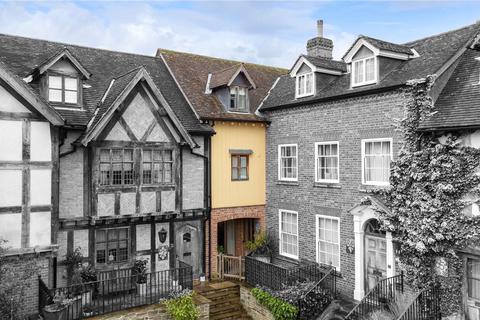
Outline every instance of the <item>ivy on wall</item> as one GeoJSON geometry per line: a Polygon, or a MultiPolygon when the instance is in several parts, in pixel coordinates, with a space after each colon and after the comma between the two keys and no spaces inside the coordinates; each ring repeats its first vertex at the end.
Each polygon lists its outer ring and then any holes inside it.
{"type": "Polygon", "coordinates": [[[408,98],[405,107],[404,118],[398,121],[398,128],[403,134],[403,144],[397,159],[393,162],[389,188],[375,191],[391,211],[387,212],[376,208],[384,229],[392,232],[399,245],[397,255],[400,267],[405,273],[407,279],[414,287],[421,288],[435,283],[442,285],[442,314],[447,315],[456,312],[461,307],[462,291],[463,265],[456,249],[478,244],[480,233],[480,218],[465,214],[462,210],[471,203],[465,200],[468,194],[474,198],[480,194],[480,176],[476,174],[480,163],[480,150],[461,145],[462,137],[449,134],[441,143],[435,134],[419,131],[419,124],[435,111],[429,92],[435,80],[434,75],[424,79],[409,82],[405,93],[408,98]],[[447,261],[449,271],[445,274],[437,272],[438,261],[447,261]]]}

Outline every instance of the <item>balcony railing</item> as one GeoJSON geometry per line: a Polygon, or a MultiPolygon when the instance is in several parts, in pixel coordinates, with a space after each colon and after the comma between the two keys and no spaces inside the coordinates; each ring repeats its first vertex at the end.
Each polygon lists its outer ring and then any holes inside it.
{"type": "Polygon", "coordinates": [[[64,311],[64,320],[74,320],[95,315],[99,315],[122,310],[133,307],[157,303],[159,299],[167,297],[171,292],[178,291],[185,289],[193,289],[193,280],[192,267],[180,261],[178,268],[151,273],[146,273],[146,281],[139,284],[140,276],[126,272],[127,275],[115,277],[99,276],[100,280],[60,288],[48,289],[40,278],[39,281],[40,288],[39,297],[39,306],[40,310],[52,303],[55,296],[67,298],[71,301],[64,311]]]}
{"type": "Polygon", "coordinates": [[[433,286],[420,291],[417,295],[413,301],[409,306],[397,320],[441,320],[440,301],[440,292],[438,286],[433,286]]]}
{"type": "Polygon", "coordinates": [[[402,272],[402,274],[379,281],[374,288],[370,290],[356,307],[346,316],[345,320],[360,320],[365,318],[368,314],[377,310],[387,309],[390,302],[394,301],[397,295],[404,292],[404,277],[402,272]]]}

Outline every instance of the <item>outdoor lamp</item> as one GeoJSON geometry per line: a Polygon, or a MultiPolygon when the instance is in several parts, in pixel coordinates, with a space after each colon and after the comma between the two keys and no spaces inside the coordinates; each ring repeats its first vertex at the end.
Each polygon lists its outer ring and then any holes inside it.
{"type": "Polygon", "coordinates": [[[163,227],[158,233],[160,243],[164,243],[166,241],[167,233],[167,232],[163,227]]]}

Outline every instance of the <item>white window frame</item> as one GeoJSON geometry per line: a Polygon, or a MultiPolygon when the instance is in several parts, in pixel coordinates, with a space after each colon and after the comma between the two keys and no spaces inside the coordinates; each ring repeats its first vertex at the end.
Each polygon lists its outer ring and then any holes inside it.
{"type": "Polygon", "coordinates": [[[340,160],[339,156],[340,154],[339,145],[339,141],[327,141],[323,142],[316,142],[315,145],[315,182],[326,183],[339,183],[340,173],[340,160]],[[336,145],[337,147],[337,179],[320,179],[318,172],[318,158],[319,160],[318,147],[322,145],[336,145]]]}
{"type": "Polygon", "coordinates": [[[340,226],[341,222],[339,217],[330,216],[326,215],[317,214],[315,215],[316,237],[316,262],[319,263],[326,264],[324,263],[319,261],[319,219],[321,218],[334,220],[338,221],[338,248],[339,264],[338,266],[334,266],[336,269],[336,271],[340,271],[341,265],[341,235],[340,230],[341,230],[340,226]]]}
{"type": "Polygon", "coordinates": [[[377,83],[378,77],[378,60],[377,56],[370,56],[368,57],[364,57],[366,58],[352,60],[351,65],[351,81],[352,87],[362,86],[365,85],[377,83]],[[369,81],[366,81],[366,60],[370,60],[368,59],[373,59],[374,63],[374,79],[369,81]],[[357,68],[356,68],[354,63],[362,61],[363,63],[363,81],[361,81],[357,83],[355,83],[355,77],[357,72],[357,68]]]}
{"type": "Polygon", "coordinates": [[[307,96],[311,96],[315,94],[315,74],[312,70],[311,72],[307,72],[300,74],[296,75],[295,90],[295,94],[296,98],[306,97],[307,96]],[[299,93],[299,86],[300,78],[303,78],[301,77],[305,77],[305,89],[303,93],[299,93]],[[306,83],[308,75],[312,75],[311,76],[312,81],[311,92],[307,92],[307,87],[306,83]]]}
{"type": "Polygon", "coordinates": [[[393,160],[393,138],[373,138],[371,139],[362,139],[361,142],[361,159],[362,181],[362,185],[366,185],[387,186],[390,185],[389,181],[386,182],[382,181],[366,181],[365,178],[365,144],[368,142],[386,142],[386,141],[390,142],[390,157],[392,162],[393,160]]]}
{"type": "Polygon", "coordinates": [[[298,144],[281,144],[279,145],[278,146],[278,180],[281,181],[298,181],[298,174],[299,176],[298,167],[298,144]],[[282,168],[281,163],[282,165],[281,148],[284,147],[292,147],[295,146],[296,154],[295,152],[296,164],[296,168],[295,166],[296,172],[296,177],[294,178],[282,178],[282,168]]]}
{"type": "Polygon", "coordinates": [[[299,233],[298,216],[298,212],[296,211],[289,210],[283,209],[279,209],[279,228],[278,226],[279,234],[279,254],[286,257],[298,260],[299,258],[299,249],[300,251],[299,244],[299,233]],[[295,255],[283,252],[282,245],[282,213],[286,213],[295,214],[296,218],[297,234],[297,241],[296,246],[297,244],[297,255],[295,255]]]}

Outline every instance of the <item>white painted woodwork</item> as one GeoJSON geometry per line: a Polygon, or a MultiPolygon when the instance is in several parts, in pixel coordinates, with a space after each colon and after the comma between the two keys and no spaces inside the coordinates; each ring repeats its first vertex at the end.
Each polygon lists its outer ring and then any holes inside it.
{"type": "Polygon", "coordinates": [[[150,250],[151,248],[151,229],[149,224],[145,224],[147,225],[137,225],[136,228],[136,251],[146,250],[150,250]]]}
{"type": "Polygon", "coordinates": [[[30,174],[30,205],[51,205],[51,169],[31,169],[30,174]]]}
{"type": "Polygon", "coordinates": [[[131,140],[128,136],[126,132],[123,128],[120,123],[117,122],[108,134],[105,140],[122,141],[129,141],[131,140]]]}
{"type": "Polygon", "coordinates": [[[121,193],[120,198],[120,214],[123,215],[132,215],[136,213],[136,193],[121,193]]]}
{"type": "Polygon", "coordinates": [[[39,246],[46,246],[51,244],[51,212],[30,212],[30,247],[39,246]]]}
{"type": "Polygon", "coordinates": [[[129,126],[136,137],[139,141],[145,133],[154,117],[152,113],[147,105],[148,102],[144,99],[140,93],[137,93],[133,100],[127,108],[122,116],[125,121],[129,126]]]}
{"type": "Polygon", "coordinates": [[[32,121],[31,124],[31,150],[30,155],[31,161],[51,161],[52,155],[52,151],[51,147],[52,143],[51,138],[50,125],[48,122],[32,121]]]}
{"type": "Polygon", "coordinates": [[[22,161],[22,121],[8,120],[0,120],[0,161],[22,161]]]}
{"type": "Polygon", "coordinates": [[[22,218],[21,214],[0,214],[0,239],[8,241],[5,246],[11,248],[21,248],[21,236],[22,222],[22,218]]]}
{"type": "Polygon", "coordinates": [[[9,170],[0,169],[0,207],[15,206],[22,206],[22,170],[15,169],[9,170]]]}
{"type": "Polygon", "coordinates": [[[114,194],[109,193],[111,194],[99,194],[98,196],[97,211],[97,216],[107,216],[114,215],[114,208],[115,198],[114,194]]]}
{"type": "Polygon", "coordinates": [[[141,213],[149,213],[156,212],[156,192],[142,192],[141,195],[141,213]]]}
{"type": "Polygon", "coordinates": [[[20,102],[4,88],[5,87],[0,86],[0,111],[7,112],[12,112],[16,113],[21,112],[30,113],[30,111],[20,102]]]}

